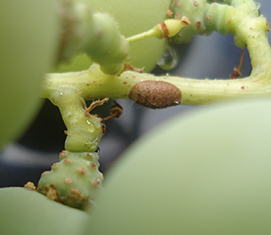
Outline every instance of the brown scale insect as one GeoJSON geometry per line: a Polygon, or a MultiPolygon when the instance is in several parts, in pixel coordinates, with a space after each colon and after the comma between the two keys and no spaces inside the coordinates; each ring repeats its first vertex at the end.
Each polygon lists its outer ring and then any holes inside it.
{"type": "Polygon", "coordinates": [[[141,81],[134,85],[130,91],[129,95],[129,99],[130,99],[135,102],[147,107],[156,109],[163,108],[170,106],[173,106],[178,105],[181,103],[182,97],[181,91],[174,85],[170,83],[162,81],[141,81]]]}

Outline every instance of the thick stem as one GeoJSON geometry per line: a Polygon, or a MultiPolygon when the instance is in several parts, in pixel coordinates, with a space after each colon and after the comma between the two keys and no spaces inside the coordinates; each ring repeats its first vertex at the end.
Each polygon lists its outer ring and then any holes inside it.
{"type": "Polygon", "coordinates": [[[61,74],[48,74],[45,80],[43,97],[47,97],[56,87],[61,90],[71,86],[76,88],[77,91],[81,96],[85,100],[97,99],[107,97],[115,99],[124,99],[128,98],[129,93],[132,87],[137,83],[144,80],[165,81],[173,84],[182,91],[182,104],[191,105],[198,105],[231,98],[247,97],[252,96],[262,96],[271,95],[271,83],[270,79],[271,75],[269,74],[267,78],[260,73],[255,76],[231,80],[211,80],[207,79],[201,80],[197,79],[185,78],[174,76],[157,76],[150,74],[140,73],[129,71],[123,73],[119,76],[111,76],[103,74],[100,70],[98,65],[93,64],[90,69],[85,71],[61,74]]]}
{"type": "Polygon", "coordinates": [[[83,106],[84,102],[81,97],[78,89],[69,87],[59,87],[55,86],[56,89],[52,90],[47,96],[51,101],[54,104],[58,107],[61,113],[64,122],[67,128],[66,135],[67,133],[67,138],[65,144],[65,149],[72,152],[94,152],[97,150],[99,142],[103,134],[102,125],[99,118],[93,115],[85,116],[85,110],[83,106]]]}
{"type": "MultiPolygon", "coordinates": [[[[224,4],[207,4],[203,1],[193,5],[193,9],[188,11],[198,12],[199,9],[205,9],[205,25],[199,28],[199,32],[203,27],[210,32],[215,30],[223,34],[227,34],[231,33],[235,35],[235,41],[237,45],[242,48],[247,45],[250,55],[253,69],[250,77],[231,80],[204,80],[167,76],[158,77],[150,74],[142,74],[130,71],[124,72],[119,76],[112,76],[106,75],[100,71],[99,67],[95,64],[88,70],[80,72],[61,74],[48,74],[45,80],[43,97],[50,97],[50,93],[56,89],[60,90],[69,87],[74,87],[83,99],[95,99],[107,97],[112,98],[127,98],[132,87],[137,83],[144,80],[159,80],[171,83],[178,87],[182,93],[182,104],[196,105],[209,103],[209,102],[242,97],[271,95],[271,69],[269,65],[271,64],[271,52],[267,37],[267,33],[268,25],[266,20],[263,16],[259,16],[258,9],[253,1],[233,1],[231,6],[224,4]]],[[[186,16],[190,20],[192,16],[186,16]]]]}

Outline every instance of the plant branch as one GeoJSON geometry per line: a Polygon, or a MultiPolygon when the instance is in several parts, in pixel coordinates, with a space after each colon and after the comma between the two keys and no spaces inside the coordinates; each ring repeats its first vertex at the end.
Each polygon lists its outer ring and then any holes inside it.
{"type": "MultiPolygon", "coordinates": [[[[48,74],[45,79],[43,89],[43,97],[48,97],[55,89],[60,90],[69,87],[73,87],[83,99],[87,100],[98,99],[106,97],[117,99],[127,98],[132,87],[140,81],[155,80],[165,81],[173,84],[181,90],[182,94],[182,104],[193,105],[205,104],[210,102],[241,97],[271,95],[271,52],[267,37],[268,25],[266,19],[262,16],[258,16],[258,12],[253,8],[251,11],[251,2],[247,1],[247,8],[245,3],[240,7],[237,0],[236,7],[223,4],[208,4],[206,16],[208,20],[206,27],[208,31],[214,30],[226,34],[231,33],[235,35],[235,43],[242,48],[246,45],[251,56],[252,72],[249,77],[231,80],[225,79],[213,80],[207,79],[202,80],[198,79],[184,78],[166,75],[158,77],[150,74],[139,73],[131,71],[126,71],[118,76],[112,75],[107,75],[102,72],[97,64],[93,64],[89,70],[78,72],[59,74],[48,74]],[[223,12],[223,17],[217,16],[223,12]]],[[[191,15],[186,17],[191,20],[191,15]]],[[[181,31],[185,29],[190,27],[184,27],[181,31]]]]}

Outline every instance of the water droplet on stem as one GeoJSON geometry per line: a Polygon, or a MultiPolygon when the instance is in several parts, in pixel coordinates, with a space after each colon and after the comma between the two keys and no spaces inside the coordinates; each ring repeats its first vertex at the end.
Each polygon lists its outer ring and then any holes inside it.
{"type": "Polygon", "coordinates": [[[161,69],[166,70],[171,70],[177,66],[178,62],[178,56],[175,50],[169,47],[165,50],[165,51],[163,56],[161,57],[157,63],[157,64],[161,69]]]}

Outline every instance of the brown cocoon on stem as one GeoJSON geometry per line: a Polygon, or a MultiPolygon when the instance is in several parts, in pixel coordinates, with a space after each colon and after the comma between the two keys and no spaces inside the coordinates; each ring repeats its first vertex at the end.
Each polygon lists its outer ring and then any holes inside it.
{"type": "Polygon", "coordinates": [[[160,108],[164,108],[170,106],[178,105],[181,103],[182,97],[181,91],[174,85],[170,83],[162,81],[141,81],[134,85],[130,91],[129,95],[129,99],[130,99],[142,105],[147,107],[156,109],[160,108]]]}

